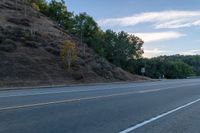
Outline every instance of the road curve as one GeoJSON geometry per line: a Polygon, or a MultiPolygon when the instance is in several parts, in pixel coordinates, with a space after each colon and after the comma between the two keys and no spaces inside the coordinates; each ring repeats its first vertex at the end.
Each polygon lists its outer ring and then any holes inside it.
{"type": "Polygon", "coordinates": [[[87,86],[80,86],[68,87],[37,89],[0,91],[0,133],[133,133],[181,133],[200,133],[200,79],[188,79],[186,80],[166,80],[155,82],[137,83],[107,84],[87,86]]]}

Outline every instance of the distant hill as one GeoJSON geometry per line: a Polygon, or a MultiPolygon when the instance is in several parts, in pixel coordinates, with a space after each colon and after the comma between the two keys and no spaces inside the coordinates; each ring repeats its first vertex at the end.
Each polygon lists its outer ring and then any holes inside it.
{"type": "Polygon", "coordinates": [[[24,5],[22,1],[18,1],[17,8],[15,5],[15,0],[6,0],[5,2],[1,1],[0,6],[0,86],[44,85],[51,84],[83,83],[96,82],[123,81],[145,80],[149,79],[141,76],[133,75],[113,65],[104,59],[99,56],[90,48],[86,46],[86,56],[83,56],[83,47],[80,43],[79,39],[71,35],[58,26],[55,22],[41,14],[29,6],[26,7],[26,15],[25,12],[24,5]],[[61,60],[60,55],[60,49],[61,43],[65,40],[71,40],[75,41],[77,45],[78,55],[77,61],[73,64],[71,72],[67,72],[65,66],[61,60]]]}

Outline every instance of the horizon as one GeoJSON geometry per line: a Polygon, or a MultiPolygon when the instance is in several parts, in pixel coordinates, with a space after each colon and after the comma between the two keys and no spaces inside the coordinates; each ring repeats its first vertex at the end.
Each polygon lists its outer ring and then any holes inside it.
{"type": "Polygon", "coordinates": [[[78,0],[74,1],[70,0],[65,0],[68,10],[77,14],[81,12],[85,12],[92,16],[98,24],[103,30],[110,29],[116,32],[123,31],[133,34],[141,38],[144,42],[143,48],[145,53],[142,55],[147,58],[155,57],[165,55],[174,55],[178,54],[183,55],[200,55],[200,40],[198,37],[200,25],[200,10],[197,5],[200,4],[200,1],[194,0],[191,1],[181,0],[172,1],[154,0],[149,3],[145,0],[125,1],[121,2],[118,0],[112,0],[105,2],[105,0],[99,1],[93,1],[89,0],[85,1],[78,0]],[[110,5],[114,5],[111,8],[110,5]]]}

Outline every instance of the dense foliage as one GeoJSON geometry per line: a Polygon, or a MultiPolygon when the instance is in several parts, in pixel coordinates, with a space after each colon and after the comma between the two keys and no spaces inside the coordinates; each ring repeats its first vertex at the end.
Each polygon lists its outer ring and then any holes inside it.
{"type": "Polygon", "coordinates": [[[77,15],[75,15],[71,12],[68,11],[66,6],[64,0],[55,1],[57,0],[52,0],[48,3],[44,0],[32,0],[32,4],[33,3],[37,5],[41,13],[53,19],[62,27],[70,33],[75,35],[80,38],[83,45],[86,43],[92,48],[101,56],[105,58],[112,63],[132,73],[141,74],[141,68],[144,67],[147,69],[145,75],[154,78],[163,78],[163,77],[172,79],[177,78],[185,78],[188,76],[196,75],[200,75],[200,56],[182,56],[178,55],[174,56],[163,56],[155,58],[149,59],[143,59],[142,56],[143,53],[142,46],[144,42],[139,38],[133,35],[129,35],[129,34],[123,31],[117,33],[111,30],[104,31],[100,29],[98,25],[92,17],[85,13],[81,13],[77,15]]]}
{"type": "Polygon", "coordinates": [[[136,61],[133,61],[131,65],[134,66],[132,70],[131,68],[131,71],[138,74],[141,74],[141,68],[144,67],[146,68],[146,72],[145,75],[154,78],[162,78],[164,74],[165,79],[166,78],[172,79],[179,78],[185,78],[191,76],[200,76],[200,56],[196,55],[197,56],[189,56],[175,55],[173,56],[162,56],[154,58],[148,59],[140,59],[136,61]]]}

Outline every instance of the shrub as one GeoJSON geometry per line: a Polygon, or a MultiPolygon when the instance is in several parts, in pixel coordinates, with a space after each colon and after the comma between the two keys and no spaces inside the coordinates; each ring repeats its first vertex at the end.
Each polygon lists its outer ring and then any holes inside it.
{"type": "Polygon", "coordinates": [[[76,60],[77,56],[77,54],[75,42],[68,40],[66,41],[64,41],[62,46],[61,47],[60,51],[60,55],[63,61],[66,65],[68,69],[68,71],[70,71],[72,62],[76,60]]]}

